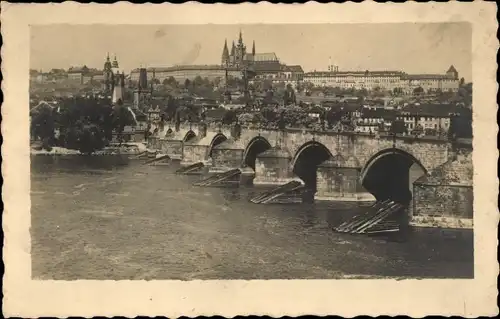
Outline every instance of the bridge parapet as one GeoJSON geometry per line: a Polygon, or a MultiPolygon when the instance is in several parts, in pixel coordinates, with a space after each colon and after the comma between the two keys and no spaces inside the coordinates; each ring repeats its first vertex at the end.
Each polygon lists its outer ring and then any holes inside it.
{"type": "MultiPolygon", "coordinates": [[[[363,169],[369,162],[381,152],[389,152],[394,149],[405,152],[426,169],[432,169],[447,161],[451,155],[452,145],[446,138],[438,137],[420,137],[384,134],[378,134],[347,131],[319,130],[300,128],[287,128],[283,130],[276,128],[262,128],[258,125],[241,125],[241,133],[238,139],[246,153],[252,141],[258,137],[265,139],[271,146],[276,147],[286,148],[291,155],[293,164],[299,150],[307,143],[315,141],[323,145],[334,155],[340,155],[346,158],[355,158],[363,169]]],[[[189,132],[198,138],[183,143],[185,149],[187,145],[199,144],[202,140],[200,134],[200,125],[196,124],[182,123],[172,139],[180,141],[180,136],[189,132]]],[[[222,123],[206,122],[206,137],[212,136],[212,138],[218,134],[223,135],[226,139],[231,138],[234,125],[223,125],[222,123]]],[[[470,148],[469,144],[462,141],[456,143],[455,147],[470,148]]],[[[158,141],[152,141],[152,145],[158,146],[158,141]]],[[[213,143],[203,143],[206,147],[213,143]]],[[[181,148],[176,143],[175,150],[181,148]]],[[[206,155],[199,160],[207,160],[206,155]]],[[[169,140],[169,135],[165,135],[165,139],[169,140]]],[[[211,149],[206,151],[210,153],[211,149]]]]}

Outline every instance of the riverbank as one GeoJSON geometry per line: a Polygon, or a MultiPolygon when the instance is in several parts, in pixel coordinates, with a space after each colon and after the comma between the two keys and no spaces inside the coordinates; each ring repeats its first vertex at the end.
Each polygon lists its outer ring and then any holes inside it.
{"type": "MultiPolygon", "coordinates": [[[[101,150],[95,152],[91,154],[96,156],[111,155],[136,155],[141,153],[147,150],[147,146],[143,143],[139,142],[132,142],[130,143],[122,143],[121,145],[117,143],[113,143],[109,146],[101,150]]],[[[79,150],[75,150],[61,147],[53,147],[49,150],[43,149],[38,145],[32,144],[30,150],[30,155],[52,155],[56,156],[75,155],[84,155],[79,150]]]]}

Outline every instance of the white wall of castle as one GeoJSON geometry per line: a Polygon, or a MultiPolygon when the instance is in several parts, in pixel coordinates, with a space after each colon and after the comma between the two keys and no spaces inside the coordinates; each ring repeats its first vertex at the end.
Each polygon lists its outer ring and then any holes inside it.
{"type": "Polygon", "coordinates": [[[424,78],[416,80],[412,79],[408,79],[398,75],[379,75],[337,74],[334,72],[325,72],[323,73],[310,73],[303,76],[303,81],[311,83],[316,86],[321,86],[338,87],[344,89],[351,89],[349,88],[360,89],[373,90],[378,87],[383,90],[393,90],[400,87],[406,93],[411,93],[416,87],[422,87],[425,91],[441,89],[443,91],[457,91],[459,87],[459,79],[441,77],[443,78],[424,78]]]}
{"type": "MultiPolygon", "coordinates": [[[[162,83],[166,78],[173,77],[177,82],[181,83],[185,81],[186,79],[193,80],[198,76],[202,78],[207,78],[212,81],[217,78],[224,79],[225,75],[225,70],[221,69],[209,69],[205,70],[200,68],[201,69],[189,69],[169,70],[163,71],[155,70],[154,77],[162,83]]],[[[228,71],[228,76],[236,78],[241,78],[243,74],[239,71],[228,71]]],[[[130,76],[131,81],[139,81],[139,72],[133,71],[130,76]]],[[[147,74],[148,81],[153,80],[153,71],[148,69],[147,74]]]]}

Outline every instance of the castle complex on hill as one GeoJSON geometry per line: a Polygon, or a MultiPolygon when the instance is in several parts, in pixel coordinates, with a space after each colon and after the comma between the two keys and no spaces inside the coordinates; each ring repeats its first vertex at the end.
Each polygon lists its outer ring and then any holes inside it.
{"type": "MultiPolygon", "coordinates": [[[[274,52],[270,53],[256,53],[255,40],[253,43],[251,52],[247,52],[247,47],[243,40],[242,32],[240,31],[237,43],[233,41],[230,52],[226,40],[223,47],[220,64],[206,65],[180,65],[169,67],[150,67],[146,69],[148,80],[156,79],[161,82],[170,77],[175,78],[178,82],[182,82],[187,79],[192,80],[198,76],[212,80],[216,78],[224,79],[227,71],[227,75],[236,78],[242,78],[243,74],[242,69],[247,68],[254,73],[257,78],[262,78],[279,79],[289,82],[295,82],[300,81],[304,72],[300,66],[289,66],[281,63],[277,56],[274,52]]],[[[130,78],[132,82],[139,82],[140,69],[132,70],[130,78]]]]}
{"type": "MultiPolygon", "coordinates": [[[[180,65],[169,67],[151,67],[146,69],[148,80],[157,79],[160,83],[171,76],[181,83],[187,79],[192,80],[198,76],[212,80],[216,78],[224,79],[226,75],[236,78],[241,78],[243,74],[242,70],[246,69],[252,72],[256,79],[269,79],[275,82],[283,82],[294,85],[300,82],[306,82],[318,86],[338,87],[343,89],[390,90],[410,95],[416,88],[420,88],[425,92],[438,91],[457,91],[460,83],[458,72],[453,65],[443,74],[410,74],[400,71],[341,71],[338,66],[328,65],[328,71],[316,71],[305,73],[300,65],[288,65],[281,63],[277,56],[274,52],[268,53],[257,53],[255,41],[253,41],[250,53],[243,39],[241,30],[237,42],[233,41],[230,50],[226,39],[223,46],[220,64],[208,65],[180,65]]],[[[139,68],[131,72],[130,80],[134,82],[139,82],[139,68]]]]}
{"type": "MultiPolygon", "coordinates": [[[[268,79],[275,83],[282,82],[295,85],[301,82],[309,83],[315,86],[336,87],[343,89],[388,90],[405,94],[412,94],[417,88],[424,92],[443,91],[458,91],[460,84],[459,73],[453,65],[445,72],[441,74],[410,74],[400,71],[347,71],[339,70],[339,66],[330,64],[327,71],[315,71],[305,73],[300,65],[287,65],[281,62],[275,52],[265,53],[257,53],[255,40],[252,44],[250,52],[248,52],[241,30],[237,41],[233,41],[229,50],[227,38],[223,44],[220,63],[209,65],[179,65],[167,67],[160,67],[138,68],[131,71],[129,81],[137,87],[140,85],[141,94],[152,89],[144,83],[162,82],[171,77],[180,83],[200,77],[210,80],[218,79],[223,81],[228,76],[234,78],[242,78],[245,70],[249,71],[254,79],[268,79]]],[[[102,72],[97,70],[92,71],[85,67],[81,68],[70,68],[67,73],[68,80],[77,83],[84,84],[93,81],[102,82],[104,91],[110,94],[116,91],[116,102],[119,98],[121,89],[114,88],[124,86],[125,78],[123,72],[120,73],[116,55],[112,62],[108,55],[102,72]]],[[[33,80],[40,83],[51,81],[49,77],[44,74],[33,75],[33,80]]]]}

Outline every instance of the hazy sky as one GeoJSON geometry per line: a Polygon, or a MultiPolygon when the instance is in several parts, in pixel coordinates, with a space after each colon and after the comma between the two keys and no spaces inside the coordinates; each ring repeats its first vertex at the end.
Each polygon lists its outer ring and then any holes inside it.
{"type": "Polygon", "coordinates": [[[326,24],[306,25],[302,24],[288,25],[86,25],[52,25],[31,27],[31,68],[47,70],[54,68],[63,68],[85,65],[102,69],[107,51],[112,57],[116,54],[121,68],[127,72],[141,65],[148,66],[169,66],[175,64],[219,64],[225,38],[230,46],[232,40],[237,40],[240,28],[247,47],[247,51],[251,51],[252,41],[255,40],[257,53],[275,52],[282,62],[288,64],[300,64],[305,71],[326,70],[330,56],[340,70],[400,70],[410,73],[443,73],[453,64],[459,72],[459,76],[471,80],[472,67],[471,46],[472,30],[468,23],[442,23],[430,24],[401,23],[397,24],[326,24]]]}

